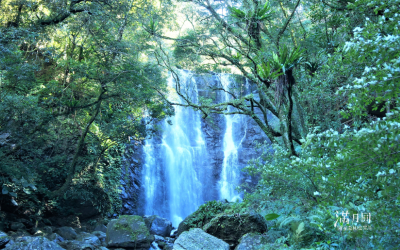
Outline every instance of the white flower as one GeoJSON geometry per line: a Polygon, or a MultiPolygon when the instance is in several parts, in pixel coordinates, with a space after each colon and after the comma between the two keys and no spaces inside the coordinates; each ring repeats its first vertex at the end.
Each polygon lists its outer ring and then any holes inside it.
{"type": "Polygon", "coordinates": [[[389,174],[394,174],[396,171],[394,169],[390,169],[389,172],[389,174]]]}
{"type": "Polygon", "coordinates": [[[321,194],[317,191],[315,191],[314,194],[316,196],[320,196],[321,194]]]}
{"type": "Polygon", "coordinates": [[[357,27],[353,29],[353,32],[361,32],[363,29],[359,27],[357,27]]]}
{"type": "Polygon", "coordinates": [[[377,177],[386,175],[385,171],[381,171],[383,172],[378,172],[376,175],[377,177]]]}

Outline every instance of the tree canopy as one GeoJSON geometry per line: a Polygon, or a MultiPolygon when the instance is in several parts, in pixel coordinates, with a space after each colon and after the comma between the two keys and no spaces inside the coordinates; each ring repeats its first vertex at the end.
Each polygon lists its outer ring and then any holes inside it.
{"type": "MultiPolygon", "coordinates": [[[[141,140],[146,136],[146,130],[142,118],[145,111],[151,118],[162,118],[171,113],[171,109],[156,95],[157,91],[165,88],[161,69],[152,60],[147,35],[141,27],[143,22],[153,10],[162,7],[154,2],[126,0],[117,2],[109,1],[0,1],[2,21],[0,47],[1,90],[0,99],[0,130],[4,141],[0,149],[2,192],[32,214],[37,216],[51,209],[48,204],[56,204],[60,197],[67,199],[77,198],[93,202],[103,213],[119,207],[120,170],[122,166],[122,155],[128,139],[141,140]]],[[[163,11],[167,11],[168,6],[164,6],[163,11]]]]}
{"type": "MultiPolygon", "coordinates": [[[[314,242],[314,246],[329,248],[332,243],[343,248],[354,246],[345,241],[346,237],[357,239],[370,237],[369,246],[395,246],[396,220],[391,219],[398,216],[400,195],[396,188],[399,184],[397,179],[399,156],[398,145],[399,99],[399,58],[398,1],[246,1],[185,1],[183,16],[190,25],[173,38],[158,31],[149,32],[159,44],[158,58],[162,65],[172,71],[176,65],[200,72],[211,70],[219,72],[237,72],[243,75],[256,86],[258,95],[238,95],[234,88],[220,89],[230,94],[231,99],[227,101],[206,100],[192,101],[179,85],[179,74],[175,75],[177,82],[176,89],[184,100],[184,104],[170,103],[199,109],[206,117],[211,113],[248,115],[260,126],[273,144],[274,155],[268,150],[248,167],[249,173],[261,174],[262,178],[255,192],[248,194],[245,204],[256,209],[271,211],[269,199],[282,199],[280,211],[293,219],[295,215],[284,209],[290,206],[286,203],[297,203],[301,208],[319,214],[314,222],[326,239],[330,237],[329,243],[314,242]],[[347,210],[356,213],[375,211],[376,217],[373,232],[353,233],[339,236],[330,221],[335,218],[335,212],[347,210]],[[275,126],[267,114],[272,114],[279,119],[279,126],[275,126]],[[372,235],[387,232],[387,237],[376,239],[372,235]],[[171,51],[165,48],[166,41],[174,41],[171,51]]],[[[293,238],[292,244],[301,244],[300,230],[300,234],[293,238]]]]}
{"type": "MultiPolygon", "coordinates": [[[[151,123],[173,115],[173,105],[179,105],[199,110],[207,120],[212,113],[228,115],[239,114],[251,117],[271,141],[273,151],[263,148],[263,154],[249,164],[245,171],[261,178],[257,186],[238,207],[283,215],[282,224],[300,220],[307,215],[320,233],[320,238],[308,243],[317,249],[398,246],[400,196],[398,191],[400,158],[399,143],[400,59],[399,0],[320,0],[180,0],[174,1],[112,0],[0,0],[0,177],[2,210],[28,215],[37,220],[56,211],[68,214],[66,203],[71,200],[90,201],[104,214],[118,212],[120,208],[119,190],[123,156],[128,140],[142,141],[152,132],[142,118],[146,113],[151,123]],[[180,85],[178,68],[191,70],[197,73],[220,72],[243,75],[258,91],[243,96],[235,87],[213,89],[227,92],[231,99],[220,102],[210,99],[192,100],[180,85]],[[346,210],[356,213],[374,212],[373,230],[345,234],[334,227],[335,213],[346,210]],[[168,71],[176,81],[175,90],[182,99],[182,103],[171,103],[165,81],[168,71]],[[270,117],[274,117],[280,122],[276,125],[270,117]]],[[[282,239],[296,247],[304,246],[301,227],[291,239],[282,239]]]]}

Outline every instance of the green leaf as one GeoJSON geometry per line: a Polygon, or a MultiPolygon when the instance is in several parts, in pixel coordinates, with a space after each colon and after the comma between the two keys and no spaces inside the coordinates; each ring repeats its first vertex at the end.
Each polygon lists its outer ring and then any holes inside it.
{"type": "Polygon", "coordinates": [[[13,192],[9,192],[9,194],[13,197],[17,197],[17,194],[13,192]]]}
{"type": "Polygon", "coordinates": [[[245,18],[246,16],[245,12],[242,11],[234,7],[229,7],[228,5],[228,9],[232,12],[232,16],[238,18],[245,18]]]}
{"type": "Polygon", "coordinates": [[[29,184],[29,185],[33,190],[37,190],[36,186],[32,184],[29,184]]]}
{"type": "Polygon", "coordinates": [[[298,226],[297,231],[296,229],[296,234],[299,235],[304,231],[304,226],[305,226],[304,222],[301,222],[298,226]]]}
{"type": "Polygon", "coordinates": [[[263,21],[269,19],[271,16],[271,8],[269,4],[269,2],[266,2],[263,8],[259,11],[257,16],[259,21],[263,21]]]}
{"type": "Polygon", "coordinates": [[[273,213],[265,215],[265,219],[269,221],[269,220],[273,220],[279,217],[280,215],[273,213]]]}
{"type": "Polygon", "coordinates": [[[6,193],[7,195],[9,191],[8,190],[6,187],[3,187],[2,192],[2,194],[6,195],[6,193]]]}

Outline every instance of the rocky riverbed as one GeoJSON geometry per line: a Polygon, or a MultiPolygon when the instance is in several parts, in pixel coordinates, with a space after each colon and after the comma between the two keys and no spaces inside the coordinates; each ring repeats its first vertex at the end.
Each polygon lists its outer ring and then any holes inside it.
{"type": "Polygon", "coordinates": [[[15,250],[25,249],[48,250],[52,249],[85,250],[126,249],[145,250],[161,249],[166,250],[194,250],[199,249],[220,250],[234,250],[275,249],[285,247],[284,243],[278,243],[280,238],[284,238],[289,234],[289,229],[271,229],[272,224],[259,214],[254,212],[238,213],[220,212],[230,205],[219,202],[213,202],[213,208],[209,205],[205,204],[181,222],[178,229],[174,229],[171,222],[156,215],[149,216],[123,215],[109,221],[107,225],[100,223],[91,228],[66,226],[58,227],[50,226],[27,228],[24,223],[18,222],[12,223],[7,232],[0,231],[0,249],[15,250]]]}

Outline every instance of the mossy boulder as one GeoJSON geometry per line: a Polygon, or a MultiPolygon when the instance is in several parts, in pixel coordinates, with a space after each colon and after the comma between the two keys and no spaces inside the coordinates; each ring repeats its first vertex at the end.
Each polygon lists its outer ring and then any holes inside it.
{"type": "Polygon", "coordinates": [[[150,234],[150,233],[142,217],[134,215],[124,215],[116,219],[110,221],[107,227],[106,239],[107,247],[114,248],[120,248],[140,250],[145,250],[149,249],[150,245],[154,240],[154,236],[150,234]]]}
{"type": "Polygon", "coordinates": [[[221,213],[226,209],[230,207],[230,205],[228,202],[220,201],[210,201],[200,206],[198,210],[191,214],[187,217],[180,223],[178,227],[177,234],[178,236],[185,231],[187,231],[192,228],[201,228],[205,225],[212,219],[216,216],[221,213]]]}
{"type": "Polygon", "coordinates": [[[192,250],[196,249],[211,250],[229,250],[229,244],[228,244],[222,240],[204,232],[204,231],[199,228],[190,229],[190,231],[186,231],[181,234],[175,242],[173,246],[173,250],[192,250]]]}
{"type": "Polygon", "coordinates": [[[239,239],[244,235],[248,233],[259,233],[261,234],[267,231],[267,222],[264,217],[257,213],[244,213],[242,214],[220,214],[208,222],[203,228],[204,231],[226,242],[233,248],[239,244],[239,239]]]}

